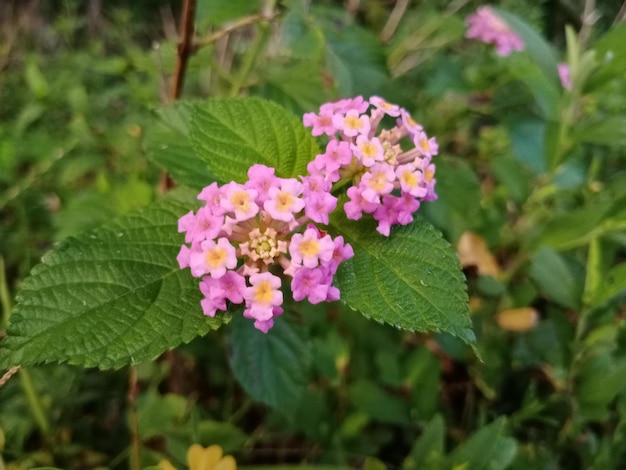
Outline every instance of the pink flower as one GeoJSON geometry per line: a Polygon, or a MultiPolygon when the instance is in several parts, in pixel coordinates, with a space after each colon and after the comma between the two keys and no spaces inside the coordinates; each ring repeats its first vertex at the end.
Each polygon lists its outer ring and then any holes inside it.
{"type": "Polygon", "coordinates": [[[308,268],[314,268],[318,266],[319,262],[327,262],[331,260],[333,254],[334,246],[331,237],[327,235],[320,237],[318,231],[314,228],[309,228],[302,234],[294,234],[289,245],[289,252],[291,256],[292,263],[301,264],[308,268]]]}
{"type": "Polygon", "coordinates": [[[251,274],[250,279],[251,286],[246,288],[244,293],[244,297],[247,307],[244,314],[249,318],[253,318],[257,320],[264,321],[273,318],[273,308],[279,306],[283,303],[283,296],[280,290],[281,282],[280,278],[268,272],[251,274]]]}
{"type": "Polygon", "coordinates": [[[384,163],[375,163],[363,176],[359,185],[361,189],[361,196],[367,201],[373,203],[379,203],[381,195],[389,194],[393,189],[396,176],[392,166],[384,163]]]}
{"type": "Polygon", "coordinates": [[[337,236],[333,241],[334,247],[332,256],[330,262],[328,266],[331,274],[336,273],[338,266],[344,261],[353,257],[354,256],[354,252],[351,245],[344,243],[344,240],[342,236],[337,236]]]}
{"type": "Polygon", "coordinates": [[[338,199],[328,192],[318,192],[316,193],[310,193],[304,197],[305,203],[305,215],[315,222],[321,223],[327,225],[329,222],[329,215],[336,207],[338,199]]]}
{"type": "Polygon", "coordinates": [[[299,301],[307,298],[311,304],[316,304],[325,301],[327,296],[330,285],[331,279],[325,276],[321,268],[312,269],[300,268],[295,273],[291,285],[294,300],[299,301]]]}
{"type": "Polygon", "coordinates": [[[352,144],[351,148],[355,155],[365,167],[371,167],[374,163],[384,161],[384,149],[379,139],[375,137],[371,139],[364,135],[359,135],[356,140],[356,144],[352,144]]]}
{"type": "Polygon", "coordinates": [[[572,90],[572,86],[570,70],[570,66],[565,63],[559,63],[557,67],[558,69],[558,74],[562,85],[566,90],[570,91],[572,90]]]}
{"type": "Polygon", "coordinates": [[[319,115],[312,113],[306,113],[303,117],[303,123],[305,127],[311,127],[313,128],[311,132],[313,136],[318,136],[324,134],[332,137],[337,131],[337,130],[333,123],[333,119],[334,113],[330,110],[326,109],[321,111],[319,115]]]}
{"type": "Polygon", "coordinates": [[[341,130],[345,136],[352,137],[356,136],[360,134],[367,135],[370,130],[370,122],[367,115],[360,115],[358,111],[351,109],[344,115],[337,114],[333,116],[333,123],[337,129],[341,130]]]}
{"type": "Polygon", "coordinates": [[[397,105],[392,104],[377,96],[373,96],[369,98],[369,102],[377,108],[381,110],[386,114],[390,116],[395,117],[399,116],[401,108],[397,105]]]}
{"type": "Polygon", "coordinates": [[[503,56],[508,56],[514,51],[522,51],[524,48],[524,41],[509,27],[507,23],[495,14],[492,9],[486,6],[480,6],[474,14],[467,18],[466,22],[468,26],[466,34],[467,38],[480,40],[485,43],[494,44],[498,55],[503,56]]]}
{"type": "Polygon", "coordinates": [[[237,261],[235,248],[229,243],[228,239],[222,237],[218,239],[217,243],[212,240],[206,240],[201,242],[198,251],[192,250],[190,254],[190,267],[193,276],[199,277],[205,274],[210,273],[213,278],[220,278],[226,273],[226,269],[232,269],[237,265],[237,261]]]}
{"type": "Polygon", "coordinates": [[[382,201],[382,205],[379,205],[373,215],[374,219],[378,221],[377,231],[385,236],[389,236],[391,225],[398,223],[398,213],[396,205],[395,197],[390,196],[388,197],[384,197],[382,201]]]}
{"type": "Polygon", "coordinates": [[[416,197],[424,197],[428,191],[420,184],[423,178],[423,174],[415,168],[414,164],[410,163],[410,164],[401,165],[396,170],[396,174],[402,191],[416,197]]]}
{"type": "Polygon", "coordinates": [[[257,203],[262,205],[269,198],[269,188],[280,185],[280,178],[275,176],[275,169],[259,164],[255,164],[249,168],[247,172],[249,180],[243,185],[247,189],[252,189],[257,191],[257,198],[256,196],[257,203]]]}
{"type": "Polygon", "coordinates": [[[347,195],[350,199],[350,201],[344,204],[344,210],[348,219],[357,220],[361,218],[363,213],[372,213],[376,210],[377,204],[364,199],[361,193],[361,189],[356,186],[351,186],[347,191],[347,195]]]}
{"type": "Polygon", "coordinates": [[[264,204],[264,208],[274,219],[287,222],[294,220],[294,214],[301,211],[304,207],[304,201],[299,197],[302,191],[302,184],[294,179],[289,180],[283,180],[280,188],[274,187],[270,188],[268,200],[264,204]]]}
{"type": "Polygon", "coordinates": [[[433,156],[438,154],[438,146],[437,142],[435,138],[430,138],[423,132],[422,132],[415,136],[414,135],[413,141],[416,147],[421,154],[429,159],[433,156]]]}
{"type": "Polygon", "coordinates": [[[242,185],[232,182],[223,187],[223,196],[221,199],[221,206],[226,212],[234,213],[235,216],[234,221],[240,221],[247,220],[255,216],[259,212],[259,207],[255,202],[258,192],[254,189],[247,189],[242,185]]]}

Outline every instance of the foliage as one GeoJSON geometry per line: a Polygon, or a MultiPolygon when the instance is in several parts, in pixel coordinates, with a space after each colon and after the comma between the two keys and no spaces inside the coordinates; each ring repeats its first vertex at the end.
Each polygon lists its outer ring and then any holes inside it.
{"type": "Polygon", "coordinates": [[[0,467],[118,468],[155,465],[165,458],[180,469],[192,444],[218,445],[241,465],[285,467],[297,464],[413,468],[621,468],[626,460],[624,445],[626,351],[624,337],[626,225],[626,175],[623,170],[626,111],[626,29],[607,2],[597,2],[601,17],[594,27],[581,22],[569,3],[501,1],[496,11],[525,42],[526,50],[501,58],[489,46],[464,39],[464,19],[479,3],[412,2],[393,26],[393,2],[280,2],[270,18],[255,15],[273,2],[202,0],[197,6],[197,39],[206,43],[190,58],[183,101],[168,105],[164,85],[175,68],[176,37],[162,37],[154,49],[149,44],[170,28],[167,2],[110,3],[91,13],[77,0],[60,7],[0,6],[4,72],[0,77],[0,299],[2,307],[0,369],[24,366],[0,388],[0,467]],[[326,100],[358,95],[380,95],[407,108],[438,139],[441,155],[436,157],[438,201],[423,204],[417,221],[382,238],[371,223],[333,215],[329,230],[352,244],[356,256],[342,265],[336,279],[344,303],[311,305],[286,299],[285,313],[267,335],[257,332],[238,310],[211,319],[203,316],[197,284],[175,261],[183,237],[177,233],[177,218],[196,207],[193,196],[211,181],[243,181],[252,162],[275,166],[280,177],[298,176],[326,142],[312,138],[296,116],[315,110],[326,100]],[[182,187],[156,198],[163,169],[182,187]],[[557,63],[568,63],[573,87],[567,91],[558,80],[557,63]],[[36,18],[42,34],[30,32],[26,18],[36,18]],[[237,29],[222,30],[242,18],[250,21],[237,29]],[[451,246],[457,247],[467,288],[451,246]],[[166,17],[163,29],[147,21],[166,17]],[[545,19],[564,18],[573,26],[551,22],[545,19]]]}

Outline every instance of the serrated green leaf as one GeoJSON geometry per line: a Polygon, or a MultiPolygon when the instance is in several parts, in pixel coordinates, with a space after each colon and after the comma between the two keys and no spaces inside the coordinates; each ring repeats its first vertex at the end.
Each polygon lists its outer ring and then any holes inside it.
{"type": "Polygon", "coordinates": [[[515,439],[504,436],[506,425],[506,418],[500,418],[495,421],[482,428],[473,435],[453,452],[450,458],[451,462],[450,468],[456,468],[462,465],[467,469],[476,470],[504,470],[513,460],[517,451],[517,445],[515,439]]]}
{"type": "Polygon", "coordinates": [[[179,183],[187,186],[200,189],[206,186],[215,179],[210,172],[206,163],[196,156],[189,137],[189,129],[193,104],[185,102],[177,102],[170,106],[161,108],[157,111],[157,115],[151,126],[147,131],[144,145],[148,158],[166,170],[171,177],[179,183]]]}
{"type": "Polygon", "coordinates": [[[231,0],[227,1],[221,0],[199,0],[197,6],[197,13],[196,17],[199,22],[214,25],[220,25],[227,22],[255,12],[260,9],[262,4],[261,0],[231,0]]]}
{"type": "Polygon", "coordinates": [[[44,257],[42,263],[34,268],[19,292],[6,337],[0,344],[0,370],[15,365],[27,366],[40,363],[63,362],[88,367],[113,368],[154,358],[163,352],[220,326],[222,318],[204,318],[199,304],[201,296],[197,284],[187,270],[180,270],[176,258],[183,240],[177,232],[177,219],[193,207],[194,194],[188,190],[178,190],[144,209],[130,213],[98,229],[64,241],[44,257]]]}
{"type": "Polygon", "coordinates": [[[296,330],[285,317],[278,317],[272,329],[266,334],[256,329],[252,321],[237,314],[233,319],[229,340],[232,353],[230,361],[233,373],[243,388],[253,399],[289,413],[296,410],[303,388],[307,382],[311,359],[310,349],[296,330]]]}
{"type": "Polygon", "coordinates": [[[249,167],[256,163],[264,164],[276,169],[276,174],[281,177],[293,177],[305,174],[307,164],[320,151],[316,142],[298,118],[276,104],[257,98],[230,98],[210,100],[194,106],[191,123],[191,139],[196,153],[208,166],[212,174],[222,182],[235,181],[242,182],[246,180],[249,167]]]}
{"type": "Polygon", "coordinates": [[[455,252],[436,230],[420,216],[410,225],[393,228],[390,237],[384,237],[375,231],[375,222],[371,220],[349,221],[342,212],[338,211],[331,220],[331,225],[335,232],[344,236],[345,240],[353,246],[355,256],[340,265],[335,284],[340,288],[342,301],[368,318],[406,330],[424,332],[429,331],[446,332],[458,337],[470,345],[475,341],[469,314],[466,284],[455,252]]]}

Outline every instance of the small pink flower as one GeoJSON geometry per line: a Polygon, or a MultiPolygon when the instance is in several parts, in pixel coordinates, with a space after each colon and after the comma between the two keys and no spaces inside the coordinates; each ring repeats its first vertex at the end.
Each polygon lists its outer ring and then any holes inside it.
{"type": "Polygon", "coordinates": [[[562,85],[566,90],[571,91],[572,89],[572,83],[571,79],[570,66],[565,63],[559,63],[557,67],[558,67],[558,74],[562,85]]]}
{"type": "Polygon", "coordinates": [[[424,197],[428,191],[420,184],[423,178],[423,174],[415,168],[414,164],[411,163],[399,166],[396,170],[396,174],[402,191],[416,197],[424,197]]]}
{"type": "Polygon", "coordinates": [[[264,321],[273,318],[273,308],[279,306],[283,303],[283,296],[280,290],[281,282],[280,278],[268,272],[252,274],[249,279],[252,286],[245,288],[244,297],[247,307],[244,314],[249,318],[253,318],[257,320],[264,321]]]}
{"type": "Polygon", "coordinates": [[[351,199],[344,204],[344,210],[348,219],[355,220],[359,220],[362,216],[363,212],[368,213],[372,213],[376,210],[377,204],[369,201],[363,198],[360,187],[356,186],[351,186],[347,191],[347,196],[351,199]]]}
{"type": "Polygon", "coordinates": [[[337,114],[333,116],[333,123],[335,127],[342,131],[345,136],[350,137],[356,136],[360,134],[367,135],[370,130],[370,123],[368,115],[360,115],[357,110],[351,109],[344,115],[337,114]]]}
{"type": "Polygon", "coordinates": [[[509,26],[506,22],[495,14],[492,9],[486,6],[480,6],[474,14],[468,17],[466,21],[468,28],[466,35],[467,38],[480,40],[485,43],[494,44],[498,55],[503,56],[508,56],[514,51],[522,51],[524,48],[524,42],[509,26]]]}
{"type": "Polygon", "coordinates": [[[257,204],[262,204],[269,198],[269,188],[280,185],[280,179],[275,176],[275,169],[259,164],[254,164],[248,171],[248,181],[243,185],[247,189],[254,189],[257,193],[256,200],[257,204]]]}
{"type": "Polygon", "coordinates": [[[304,201],[299,197],[302,192],[302,184],[294,179],[283,179],[280,188],[274,187],[270,188],[268,200],[264,204],[264,208],[274,219],[282,221],[289,222],[294,220],[294,214],[300,212],[304,207],[304,201]]]}
{"type": "Polygon", "coordinates": [[[305,215],[315,222],[321,223],[327,225],[329,222],[329,215],[336,207],[338,199],[328,192],[318,192],[316,193],[310,193],[304,196],[305,204],[305,215]]]}
{"type": "Polygon", "coordinates": [[[218,239],[217,243],[212,240],[206,240],[200,243],[199,251],[192,250],[190,254],[190,267],[193,276],[199,277],[205,274],[210,273],[213,278],[220,278],[226,273],[226,269],[233,269],[237,266],[236,249],[229,243],[228,239],[222,237],[218,239]]]}
{"type": "Polygon", "coordinates": [[[374,219],[378,221],[378,225],[376,229],[378,232],[385,236],[389,236],[391,225],[392,225],[398,222],[398,213],[396,205],[395,197],[389,196],[383,198],[381,206],[379,205],[373,215],[374,219]]]}
{"type": "Polygon", "coordinates": [[[289,245],[289,251],[292,263],[301,264],[308,268],[314,268],[318,266],[319,262],[328,262],[332,258],[334,247],[331,237],[327,235],[318,238],[319,232],[313,228],[309,228],[302,234],[294,234],[289,245]]]}
{"type": "Polygon", "coordinates": [[[429,159],[438,154],[438,145],[435,137],[430,138],[423,132],[422,132],[413,137],[413,141],[416,147],[422,156],[426,157],[429,159]]]}
{"type": "Polygon", "coordinates": [[[223,187],[223,196],[221,199],[221,206],[226,211],[234,213],[235,217],[234,221],[240,221],[247,220],[255,216],[259,212],[259,207],[255,202],[258,192],[254,189],[247,189],[242,185],[232,182],[223,187]]]}
{"type": "Polygon", "coordinates": [[[392,104],[377,96],[373,96],[369,98],[369,102],[377,108],[381,110],[386,114],[393,117],[396,117],[400,115],[401,109],[398,105],[392,104]]]}
{"type": "Polygon", "coordinates": [[[335,274],[337,270],[339,265],[344,261],[353,257],[354,256],[354,252],[351,245],[344,243],[344,240],[342,236],[337,236],[333,241],[334,247],[332,257],[328,266],[331,274],[335,274]]]}
{"type": "Polygon", "coordinates": [[[312,269],[300,268],[295,273],[291,285],[294,300],[299,301],[307,298],[311,304],[316,304],[325,301],[327,296],[330,285],[330,280],[324,276],[321,268],[312,269]]]}
{"type": "Polygon", "coordinates": [[[332,137],[337,131],[337,130],[333,123],[333,119],[334,113],[326,108],[325,110],[321,110],[319,115],[312,113],[306,113],[303,117],[303,123],[305,127],[313,127],[311,132],[313,136],[318,136],[324,134],[332,137]]]}
{"type": "Polygon", "coordinates": [[[365,167],[371,167],[374,163],[384,161],[384,149],[379,139],[375,137],[370,139],[364,135],[359,135],[356,140],[356,144],[352,144],[351,148],[355,155],[365,167]]]}
{"type": "Polygon", "coordinates": [[[375,163],[363,176],[359,185],[363,199],[372,203],[378,203],[380,200],[380,196],[391,193],[394,187],[394,183],[396,176],[392,166],[384,163],[375,163]]]}

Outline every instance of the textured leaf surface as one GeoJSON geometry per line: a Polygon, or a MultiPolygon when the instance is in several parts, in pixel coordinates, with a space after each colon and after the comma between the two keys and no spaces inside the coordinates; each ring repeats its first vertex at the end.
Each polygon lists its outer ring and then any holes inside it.
{"type": "Polygon", "coordinates": [[[292,177],[305,174],[307,164],[320,151],[316,142],[298,118],[276,104],[256,98],[231,98],[210,100],[194,106],[191,123],[191,139],[196,153],[208,165],[210,172],[223,182],[233,181],[242,182],[246,180],[249,167],[257,162],[275,168],[277,176],[292,177]]]}
{"type": "Polygon", "coordinates": [[[375,222],[363,220],[357,222],[349,221],[341,212],[332,219],[331,224],[353,247],[355,254],[353,258],[341,264],[336,279],[337,285],[341,291],[341,299],[352,308],[357,310],[367,317],[409,331],[433,331],[449,333],[460,338],[467,343],[472,343],[476,340],[471,327],[465,281],[455,253],[451,247],[431,225],[419,217],[410,225],[393,229],[389,238],[382,236],[375,231],[375,222]]]}
{"type": "Polygon", "coordinates": [[[110,223],[99,229],[65,241],[44,257],[43,262],[34,269],[21,288],[5,339],[0,344],[0,370],[16,364],[27,366],[38,363],[63,362],[90,367],[113,368],[154,358],[163,352],[221,325],[222,320],[203,317],[199,304],[201,295],[196,282],[187,271],[179,270],[176,258],[183,239],[177,232],[177,219],[193,207],[194,194],[179,190],[145,209],[127,215],[110,223]]]}
{"type": "Polygon", "coordinates": [[[233,319],[230,340],[232,350],[231,365],[234,375],[247,393],[254,399],[275,408],[290,412],[295,410],[308,377],[308,372],[311,362],[311,351],[296,330],[284,316],[276,319],[274,327],[266,334],[254,328],[253,321],[246,319],[241,315],[236,315],[233,319]]]}
{"type": "Polygon", "coordinates": [[[473,435],[453,452],[451,456],[451,464],[448,468],[460,468],[492,470],[503,470],[509,466],[515,457],[517,450],[517,444],[515,439],[506,436],[506,418],[500,418],[482,428],[473,435]]]}
{"type": "Polygon", "coordinates": [[[181,184],[196,188],[203,188],[215,179],[211,174],[206,163],[197,157],[191,143],[189,136],[189,129],[191,118],[192,104],[184,102],[177,102],[170,106],[159,109],[158,114],[146,135],[145,148],[147,155],[152,161],[166,170],[171,177],[181,184]]]}

